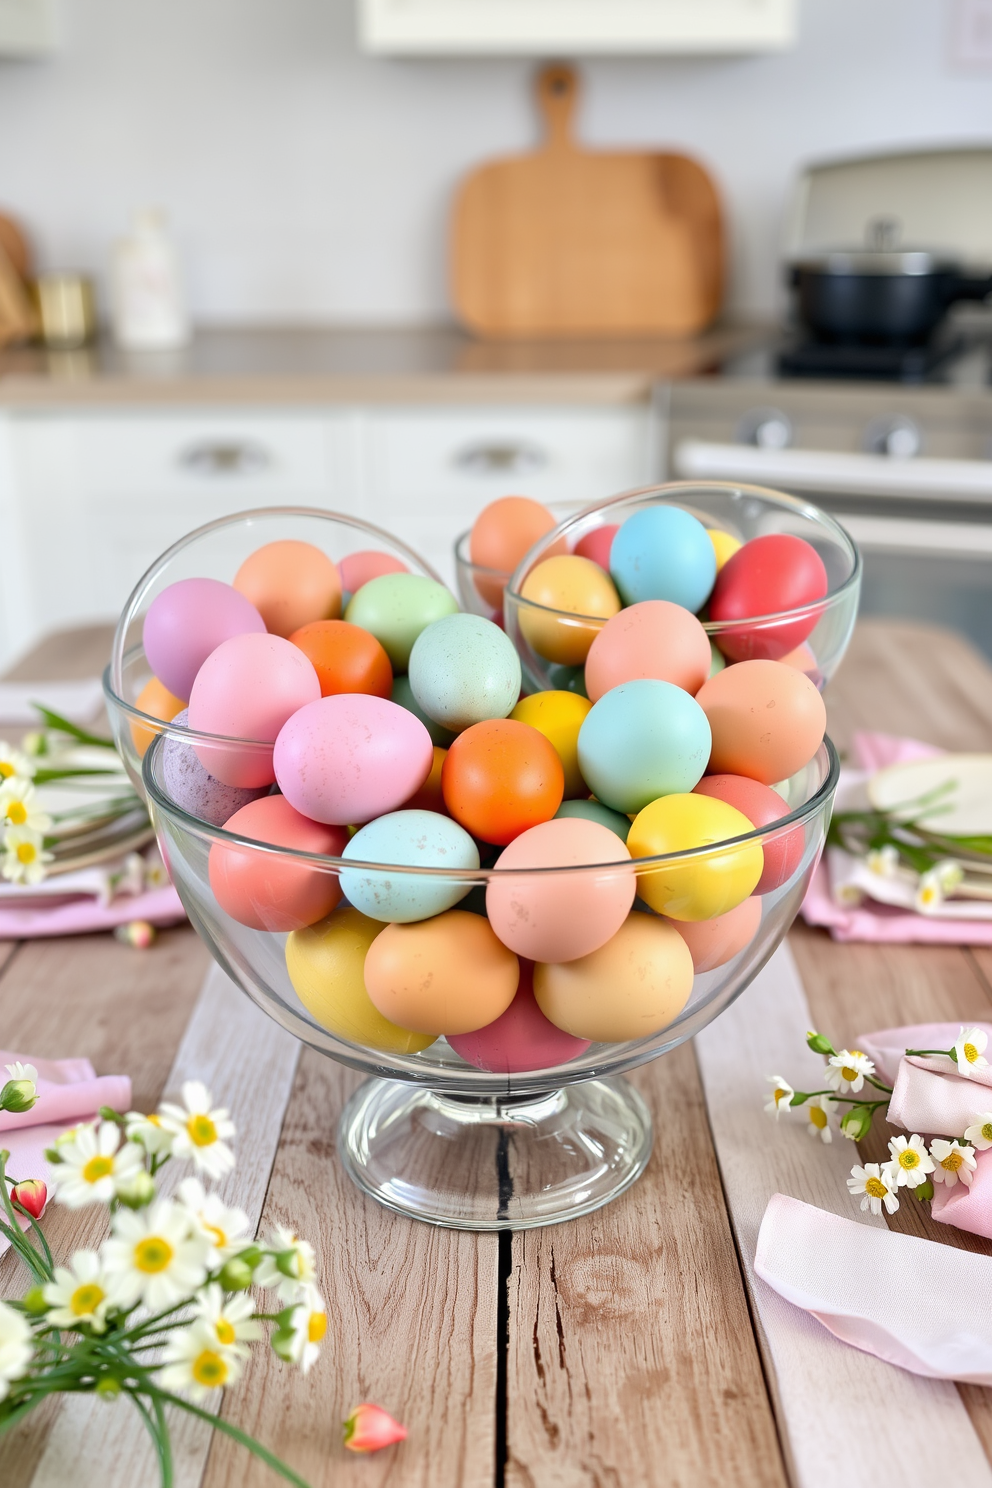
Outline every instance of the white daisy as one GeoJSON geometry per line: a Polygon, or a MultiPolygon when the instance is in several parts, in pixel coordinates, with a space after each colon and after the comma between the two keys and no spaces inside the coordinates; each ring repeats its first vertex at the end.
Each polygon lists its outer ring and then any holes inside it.
{"type": "Polygon", "coordinates": [[[783,1112],[788,1112],[794,1092],[793,1088],[779,1076],[771,1076],[766,1078],[773,1087],[770,1100],[763,1109],[776,1118],[783,1112]]]}
{"type": "Polygon", "coordinates": [[[125,1117],[125,1133],[128,1140],[137,1143],[151,1155],[170,1155],[172,1146],[173,1134],[163,1124],[159,1115],[130,1112],[125,1117]]]}
{"type": "Polygon", "coordinates": [[[7,827],[4,837],[4,853],[0,865],[0,874],[9,881],[15,883],[37,884],[44,878],[47,865],[53,861],[53,854],[43,850],[41,834],[22,827],[7,827]]]}
{"type": "Polygon", "coordinates": [[[34,1353],[32,1332],[28,1322],[24,1316],[4,1302],[0,1300],[0,1401],[5,1398],[12,1382],[24,1376],[30,1367],[34,1353]]]}
{"type": "Polygon", "coordinates": [[[266,1246],[267,1250],[276,1253],[264,1255],[255,1272],[254,1279],[257,1284],[270,1289],[275,1289],[282,1300],[292,1302],[296,1300],[301,1286],[313,1285],[316,1277],[314,1252],[311,1245],[284,1227],[278,1226],[266,1246]]]}
{"type": "Polygon", "coordinates": [[[261,1338],[264,1334],[263,1324],[254,1316],[255,1307],[251,1297],[243,1293],[229,1297],[226,1301],[221,1286],[211,1282],[195,1299],[194,1314],[212,1334],[212,1346],[221,1351],[231,1350],[242,1356],[248,1352],[242,1344],[261,1338]]]}
{"type": "Polygon", "coordinates": [[[959,1074],[968,1078],[977,1069],[988,1066],[988,1062],[983,1054],[988,1042],[987,1034],[975,1027],[962,1028],[953,1046],[953,1056],[956,1061],[959,1074]]]}
{"type": "Polygon", "coordinates": [[[870,1163],[862,1167],[855,1164],[846,1183],[852,1196],[863,1195],[860,1207],[863,1212],[870,1209],[873,1214],[880,1215],[883,1204],[890,1215],[898,1209],[899,1201],[895,1191],[897,1186],[891,1164],[870,1163]]]}
{"type": "Polygon", "coordinates": [[[162,1126],[173,1135],[172,1153],[174,1157],[191,1159],[197,1168],[215,1179],[222,1178],[234,1165],[234,1155],[223,1139],[235,1136],[235,1128],[225,1108],[211,1109],[211,1098],[205,1086],[200,1081],[186,1081],[181,1090],[182,1106],[172,1103],[162,1103],[159,1114],[162,1126]]]}
{"type": "Polygon", "coordinates": [[[186,1391],[195,1402],[202,1403],[215,1391],[236,1382],[243,1370],[243,1351],[220,1347],[207,1324],[199,1322],[174,1334],[163,1352],[163,1366],[157,1378],[163,1389],[186,1391]]]}
{"type": "Polygon", "coordinates": [[[178,1303],[196,1291],[206,1279],[207,1242],[200,1235],[191,1233],[191,1221],[187,1209],[171,1200],[159,1200],[148,1209],[137,1212],[122,1209],[114,1215],[112,1223],[113,1235],[102,1247],[102,1256],[114,1303],[126,1309],[141,1299],[151,1311],[158,1311],[178,1303]]]}
{"type": "Polygon", "coordinates": [[[828,1096],[820,1095],[809,1100],[805,1107],[808,1117],[807,1134],[811,1137],[818,1137],[825,1143],[832,1143],[832,1133],[830,1121],[832,1113],[828,1096]]]}
{"type": "Polygon", "coordinates": [[[27,1081],[36,1086],[38,1079],[38,1071],[34,1065],[15,1060],[4,1067],[12,1081],[27,1081]]]}
{"type": "Polygon", "coordinates": [[[927,1175],[934,1171],[934,1163],[927,1151],[923,1138],[915,1134],[908,1138],[901,1135],[890,1139],[889,1148],[892,1172],[898,1186],[906,1186],[916,1188],[927,1180],[927,1175]]]}
{"type": "Polygon", "coordinates": [[[70,1141],[58,1145],[61,1161],[52,1171],[57,1200],[74,1209],[93,1203],[109,1203],[121,1187],[125,1189],[143,1167],[142,1156],[136,1146],[125,1141],[122,1146],[120,1129],[114,1122],[102,1122],[99,1127],[87,1126],[78,1129],[70,1141]]]}
{"type": "Polygon", "coordinates": [[[245,1248],[251,1241],[248,1218],[243,1210],[226,1205],[217,1193],[206,1193],[198,1177],[189,1177],[179,1185],[179,1198],[189,1211],[194,1227],[209,1243],[208,1263],[211,1269],[219,1268],[225,1261],[245,1248]]]}
{"type": "Polygon", "coordinates": [[[829,1057],[825,1074],[827,1082],[832,1088],[840,1092],[850,1089],[854,1093],[858,1093],[863,1087],[865,1077],[875,1073],[875,1064],[861,1051],[844,1049],[829,1057]]]}
{"type": "Polygon", "coordinates": [[[75,1329],[85,1323],[90,1325],[94,1332],[104,1332],[106,1325],[106,1313],[110,1304],[107,1282],[99,1257],[94,1250],[80,1250],[73,1255],[68,1268],[60,1266],[55,1269],[55,1280],[43,1286],[43,1296],[50,1309],[46,1320],[48,1324],[62,1328],[75,1329]]]}
{"type": "Polygon", "coordinates": [[[289,1337],[282,1355],[287,1361],[299,1365],[303,1373],[307,1373],[319,1356],[321,1343],[327,1333],[327,1320],[326,1305],[314,1287],[308,1286],[302,1288],[288,1328],[289,1337]]]}
{"type": "Polygon", "coordinates": [[[956,1139],[951,1141],[937,1138],[932,1141],[930,1147],[930,1156],[934,1160],[933,1181],[943,1183],[950,1189],[959,1181],[970,1188],[976,1168],[976,1160],[974,1150],[968,1146],[962,1146],[956,1139]]]}
{"type": "Polygon", "coordinates": [[[890,879],[897,876],[901,862],[901,858],[897,848],[890,842],[877,849],[873,849],[868,852],[866,860],[868,870],[872,873],[883,878],[890,879]]]}
{"type": "Polygon", "coordinates": [[[992,1111],[975,1114],[974,1123],[967,1128],[964,1133],[964,1138],[971,1142],[976,1150],[983,1151],[992,1147],[992,1111]]]}
{"type": "Polygon", "coordinates": [[[43,834],[51,828],[52,817],[40,808],[35,787],[30,780],[12,777],[0,784],[0,820],[5,820],[10,826],[27,828],[31,832],[43,834]]]}
{"type": "Polygon", "coordinates": [[[30,757],[22,751],[15,749],[5,741],[0,741],[0,782],[9,780],[15,777],[20,777],[29,779],[33,778],[36,766],[30,757]]]}

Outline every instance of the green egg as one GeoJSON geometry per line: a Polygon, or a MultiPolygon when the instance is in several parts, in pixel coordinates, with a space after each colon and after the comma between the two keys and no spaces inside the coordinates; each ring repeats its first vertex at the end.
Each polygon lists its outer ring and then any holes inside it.
{"type": "Polygon", "coordinates": [[[572,799],[563,802],[555,814],[556,818],[580,818],[592,821],[604,826],[615,833],[625,845],[631,825],[629,818],[593,799],[572,799]]]}
{"type": "Polygon", "coordinates": [[[405,671],[414,642],[423,630],[435,621],[458,612],[457,600],[443,585],[424,576],[406,573],[380,575],[362,585],[349,602],[344,618],[374,635],[386,651],[395,670],[405,671]]]}
{"type": "Polygon", "coordinates": [[[708,676],[711,678],[726,668],[726,660],[711,639],[710,643],[711,655],[711,663],[708,676]]]}
{"type": "Polygon", "coordinates": [[[413,713],[423,723],[429,732],[433,744],[444,748],[448,747],[456,736],[455,734],[429,717],[418,704],[414,696],[410,682],[406,674],[394,677],[391,693],[391,701],[413,713]]]}

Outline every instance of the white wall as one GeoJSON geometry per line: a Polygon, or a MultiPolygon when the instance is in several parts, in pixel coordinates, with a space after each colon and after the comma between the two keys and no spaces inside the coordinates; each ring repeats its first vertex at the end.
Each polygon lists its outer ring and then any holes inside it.
{"type": "MultiPolygon", "coordinates": [[[[60,55],[44,63],[0,62],[0,201],[31,225],[42,264],[103,270],[109,243],[136,205],[163,204],[172,214],[183,253],[194,312],[201,320],[410,321],[445,318],[445,221],[450,192],[460,173],[487,156],[527,148],[536,136],[527,62],[383,61],[358,54],[351,0],[64,0],[66,40],[60,55]]],[[[948,60],[946,0],[803,0],[798,50],[781,56],[709,60],[607,60],[587,63],[583,134],[590,143],[680,145],[713,168],[726,196],[733,230],[733,305],[745,313],[770,310],[778,297],[777,238],[787,183],[797,163],[807,157],[918,142],[992,140],[992,73],[956,71],[948,60]]]]}

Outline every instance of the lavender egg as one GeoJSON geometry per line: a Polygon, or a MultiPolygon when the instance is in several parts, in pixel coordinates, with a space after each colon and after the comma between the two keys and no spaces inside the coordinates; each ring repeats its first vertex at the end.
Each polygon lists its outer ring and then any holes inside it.
{"type": "Polygon", "coordinates": [[[171,584],[153,600],[144,619],[143,646],[152,671],[174,696],[188,702],[194,680],[204,661],[224,641],[244,633],[264,633],[266,628],[262,617],[249,600],[231,585],[212,578],[190,578],[171,584]]]}
{"type": "MultiPolygon", "coordinates": [[[[223,826],[235,812],[251,802],[268,794],[270,787],[242,788],[226,785],[208,773],[199,760],[190,744],[168,736],[162,742],[162,778],[167,793],[174,802],[192,816],[216,826],[223,826]]],[[[188,727],[188,709],[183,709],[172,722],[179,727],[188,727]]]]}

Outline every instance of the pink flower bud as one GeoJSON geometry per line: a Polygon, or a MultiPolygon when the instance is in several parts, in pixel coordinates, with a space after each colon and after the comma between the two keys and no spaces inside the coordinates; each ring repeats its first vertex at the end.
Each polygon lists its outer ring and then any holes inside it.
{"type": "Polygon", "coordinates": [[[14,1185],[10,1191],[11,1199],[25,1210],[35,1219],[40,1219],[47,1201],[47,1186],[42,1180],[30,1179],[14,1185]]]}
{"type": "Polygon", "coordinates": [[[407,1437],[407,1429],[396,1421],[386,1412],[374,1404],[366,1403],[356,1407],[343,1425],[345,1447],[349,1450],[359,1452],[372,1452],[401,1441],[407,1437]]]}

